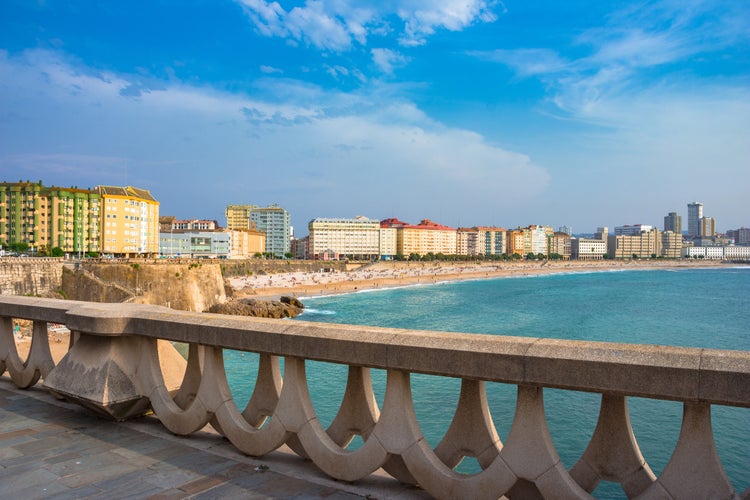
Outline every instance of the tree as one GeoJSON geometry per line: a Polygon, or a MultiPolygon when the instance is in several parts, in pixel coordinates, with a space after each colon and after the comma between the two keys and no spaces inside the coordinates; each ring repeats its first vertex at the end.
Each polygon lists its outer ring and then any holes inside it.
{"type": "Polygon", "coordinates": [[[284,257],[288,259],[292,259],[294,258],[294,254],[290,252],[288,252],[284,254],[284,257]]]}
{"type": "Polygon", "coordinates": [[[526,256],[526,260],[536,260],[537,257],[536,256],[533,252],[528,252],[526,256]]]}
{"type": "Polygon", "coordinates": [[[413,261],[419,261],[421,257],[420,254],[416,253],[417,252],[413,252],[411,253],[410,254],[408,260],[413,261]]]}
{"type": "Polygon", "coordinates": [[[64,251],[59,247],[53,247],[51,250],[51,256],[54,257],[61,257],[64,255],[64,251]]]}

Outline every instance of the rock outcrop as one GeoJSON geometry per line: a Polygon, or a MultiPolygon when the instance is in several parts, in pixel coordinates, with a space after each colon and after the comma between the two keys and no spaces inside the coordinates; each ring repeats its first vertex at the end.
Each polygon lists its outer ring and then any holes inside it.
{"type": "Polygon", "coordinates": [[[206,312],[235,315],[278,319],[285,318],[293,318],[300,314],[303,310],[304,306],[297,298],[284,296],[279,301],[267,300],[261,300],[249,298],[234,300],[221,304],[216,304],[210,307],[206,312]]]}

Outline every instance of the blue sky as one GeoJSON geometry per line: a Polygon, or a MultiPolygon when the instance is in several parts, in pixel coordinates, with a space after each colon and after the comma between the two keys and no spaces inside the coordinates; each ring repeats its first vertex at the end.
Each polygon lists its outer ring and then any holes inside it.
{"type": "Polygon", "coordinates": [[[297,235],[306,235],[312,217],[395,217],[414,223],[426,218],[451,226],[571,225],[576,232],[593,232],[596,227],[641,223],[662,226],[665,213],[677,211],[686,219],[687,203],[700,200],[721,231],[750,224],[750,3],[742,1],[581,2],[462,0],[299,1],[229,0],[140,1],[4,0],[0,3],[0,180],[42,180],[47,185],[90,187],[100,184],[132,185],[150,190],[161,203],[161,214],[224,221],[226,204],[279,204],[290,211],[297,235]]]}

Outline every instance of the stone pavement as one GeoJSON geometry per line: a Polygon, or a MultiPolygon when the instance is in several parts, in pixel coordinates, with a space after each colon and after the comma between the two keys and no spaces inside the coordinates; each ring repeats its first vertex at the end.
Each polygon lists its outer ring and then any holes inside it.
{"type": "Polygon", "coordinates": [[[171,435],[155,418],[146,417],[122,423],[105,420],[79,406],[57,400],[41,389],[19,390],[5,377],[0,377],[0,498],[46,499],[89,498],[144,498],[161,499],[184,498],[275,498],[312,499],[316,498],[345,499],[365,498],[394,499],[429,498],[423,491],[397,483],[391,479],[376,475],[356,484],[342,483],[329,479],[309,463],[290,453],[274,452],[261,459],[245,456],[234,449],[228,441],[211,432],[200,432],[186,438],[171,435]]]}

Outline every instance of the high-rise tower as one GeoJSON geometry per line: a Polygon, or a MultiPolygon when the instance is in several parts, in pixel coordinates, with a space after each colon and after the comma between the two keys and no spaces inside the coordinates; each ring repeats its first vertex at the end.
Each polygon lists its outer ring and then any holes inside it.
{"type": "Polygon", "coordinates": [[[671,231],[677,234],[682,234],[682,217],[675,212],[671,212],[666,216],[664,218],[664,231],[671,231]]]}
{"type": "Polygon", "coordinates": [[[700,220],[703,216],[703,205],[699,202],[688,203],[688,237],[693,238],[697,238],[701,236],[701,225],[700,220]]]}

